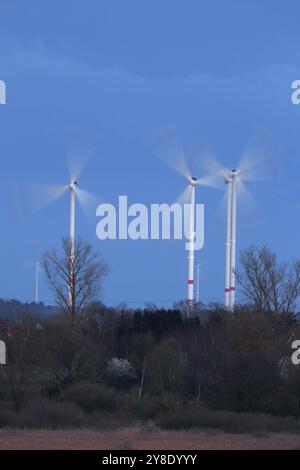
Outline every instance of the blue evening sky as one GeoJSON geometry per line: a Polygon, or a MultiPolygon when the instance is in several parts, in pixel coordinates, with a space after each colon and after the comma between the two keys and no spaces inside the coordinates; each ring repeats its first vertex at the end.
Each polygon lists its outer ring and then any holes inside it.
{"type": "MultiPolygon", "coordinates": [[[[265,167],[266,181],[247,185],[258,205],[239,202],[238,251],[251,244],[268,244],[284,260],[300,257],[299,236],[299,177],[300,107],[291,104],[291,83],[300,77],[299,51],[300,35],[300,5],[298,1],[262,0],[97,0],[81,1],[0,0],[0,78],[7,84],[7,104],[0,107],[0,153],[1,165],[0,184],[0,298],[34,299],[34,262],[46,249],[58,246],[62,236],[68,233],[69,200],[66,196],[36,213],[28,214],[26,184],[68,183],[67,146],[73,138],[93,142],[94,154],[81,177],[81,186],[108,202],[116,203],[120,194],[128,195],[129,203],[173,203],[186,183],[157,157],[154,144],[158,136],[174,133],[189,150],[206,141],[224,165],[236,165],[251,138],[260,138],[272,153],[272,158],[265,167]]],[[[98,241],[95,232],[97,217],[86,219],[83,213],[77,210],[77,233],[92,244],[110,266],[110,272],[103,285],[102,299],[109,304],[127,302],[132,307],[150,301],[165,305],[186,297],[187,265],[183,241],[98,241]]],[[[205,248],[196,256],[201,265],[201,299],[206,302],[223,299],[225,225],[218,208],[223,195],[222,191],[198,187],[197,201],[205,203],[205,248]]],[[[41,286],[41,300],[52,302],[52,297],[44,279],[41,286]]]]}

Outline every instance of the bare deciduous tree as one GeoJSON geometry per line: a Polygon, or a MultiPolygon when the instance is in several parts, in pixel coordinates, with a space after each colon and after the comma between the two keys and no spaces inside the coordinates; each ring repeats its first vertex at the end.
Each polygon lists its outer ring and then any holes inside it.
{"type": "Polygon", "coordinates": [[[240,258],[241,271],[236,273],[237,279],[241,287],[245,300],[254,304],[256,308],[262,311],[267,311],[281,313],[293,312],[296,306],[296,302],[300,295],[300,261],[298,260],[289,264],[285,262],[278,262],[275,253],[265,246],[261,248],[251,246],[243,251],[240,258]]]}
{"type": "Polygon", "coordinates": [[[97,254],[93,252],[91,245],[88,244],[79,239],[75,243],[74,254],[69,241],[66,239],[62,239],[62,254],[60,255],[54,250],[46,252],[43,259],[43,263],[47,279],[54,293],[57,303],[69,320],[71,328],[75,329],[87,315],[92,304],[97,300],[97,296],[101,286],[102,277],[107,273],[107,266],[99,259],[97,254]]]}

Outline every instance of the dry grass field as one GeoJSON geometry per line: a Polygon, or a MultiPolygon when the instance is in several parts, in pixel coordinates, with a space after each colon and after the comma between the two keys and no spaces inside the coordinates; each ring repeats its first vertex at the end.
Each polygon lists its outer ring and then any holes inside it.
{"type": "Polygon", "coordinates": [[[51,431],[41,430],[37,431],[21,430],[0,430],[0,450],[6,450],[44,450],[48,449],[53,450],[147,450],[199,450],[203,449],[214,450],[233,449],[237,450],[276,449],[300,449],[300,435],[285,433],[259,434],[255,435],[239,434],[234,434],[212,431],[163,431],[159,430],[149,431],[137,428],[128,428],[114,431],[107,431],[103,432],[86,430],[51,431]]]}

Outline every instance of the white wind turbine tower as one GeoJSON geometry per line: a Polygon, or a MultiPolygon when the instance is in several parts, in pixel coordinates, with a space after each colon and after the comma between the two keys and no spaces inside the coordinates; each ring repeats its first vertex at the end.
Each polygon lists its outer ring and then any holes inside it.
{"type": "Polygon", "coordinates": [[[72,291],[71,284],[73,284],[74,276],[73,270],[73,266],[75,250],[75,221],[76,199],[76,192],[78,188],[78,183],[77,179],[72,179],[69,185],[70,195],[70,223],[69,240],[70,258],[69,263],[70,261],[69,270],[69,279],[70,283],[69,288],[69,304],[72,305],[72,291]]]}
{"type": "Polygon", "coordinates": [[[188,253],[188,288],[187,297],[189,308],[191,311],[194,301],[194,283],[195,261],[195,253],[194,244],[196,228],[195,225],[196,194],[196,186],[217,187],[214,178],[207,176],[199,178],[193,176],[189,173],[185,174],[181,173],[187,180],[189,184],[188,188],[184,192],[179,199],[189,205],[189,237],[190,249],[188,253]]]}
{"type": "Polygon", "coordinates": [[[235,283],[236,261],[236,215],[237,193],[236,181],[237,174],[237,170],[233,169],[227,173],[224,180],[227,187],[227,202],[226,233],[225,252],[226,250],[225,259],[225,309],[233,309],[235,304],[235,283]]]}
{"type": "Polygon", "coordinates": [[[195,223],[195,191],[196,187],[199,183],[196,177],[189,176],[187,179],[189,183],[190,187],[190,198],[188,202],[189,204],[189,237],[190,249],[188,255],[188,294],[187,298],[188,300],[189,308],[191,308],[193,303],[194,297],[194,245],[195,223]]]}
{"type": "Polygon", "coordinates": [[[199,262],[196,266],[196,298],[196,302],[199,303],[200,299],[200,274],[201,266],[199,262]]]}
{"type": "Polygon", "coordinates": [[[225,267],[225,308],[233,311],[235,306],[236,276],[236,241],[237,219],[237,198],[238,190],[249,196],[249,194],[244,184],[244,181],[257,179],[248,172],[253,169],[260,161],[255,161],[246,165],[242,162],[238,167],[230,170],[224,168],[225,176],[224,180],[227,187],[227,207],[226,236],[225,249],[226,253],[225,258],[226,262],[225,267]]]}

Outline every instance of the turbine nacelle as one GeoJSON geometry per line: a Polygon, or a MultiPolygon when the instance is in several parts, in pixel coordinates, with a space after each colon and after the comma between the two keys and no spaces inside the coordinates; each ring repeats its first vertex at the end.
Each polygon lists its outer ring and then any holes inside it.
{"type": "Polygon", "coordinates": [[[227,184],[232,183],[234,179],[238,176],[238,172],[239,173],[237,169],[232,169],[228,171],[225,174],[224,180],[225,184],[227,184]]]}
{"type": "Polygon", "coordinates": [[[75,191],[78,186],[78,181],[76,180],[72,180],[70,184],[69,183],[69,187],[70,191],[75,191]]]}
{"type": "Polygon", "coordinates": [[[195,177],[189,177],[188,180],[190,184],[190,185],[195,186],[197,185],[197,178],[195,177]]]}

